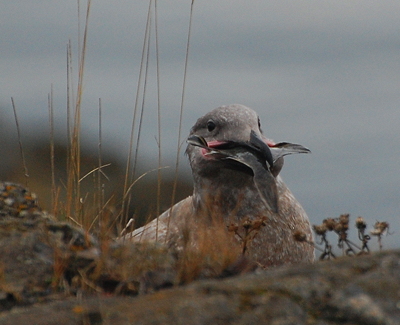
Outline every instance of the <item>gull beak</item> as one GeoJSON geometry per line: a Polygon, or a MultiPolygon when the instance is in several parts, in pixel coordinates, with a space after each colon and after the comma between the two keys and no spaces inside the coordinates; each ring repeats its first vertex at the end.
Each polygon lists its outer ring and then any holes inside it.
{"type": "Polygon", "coordinates": [[[195,135],[190,135],[187,140],[187,143],[191,145],[198,146],[207,149],[209,149],[207,142],[203,137],[195,135]]]}
{"type": "Polygon", "coordinates": [[[273,156],[269,147],[253,130],[250,135],[250,142],[238,142],[230,141],[222,142],[214,141],[209,143],[202,137],[194,135],[189,136],[187,140],[189,144],[203,148],[207,150],[206,155],[212,155],[220,160],[233,161],[245,166],[252,171],[254,184],[257,189],[262,200],[266,207],[272,211],[278,214],[278,192],[275,179],[270,170],[273,165],[273,156]]]}

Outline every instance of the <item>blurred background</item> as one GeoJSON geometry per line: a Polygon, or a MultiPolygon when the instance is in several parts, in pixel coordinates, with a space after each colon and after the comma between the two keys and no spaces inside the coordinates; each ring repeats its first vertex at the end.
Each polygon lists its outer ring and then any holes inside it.
{"type": "MultiPolygon", "coordinates": [[[[288,157],[281,175],[316,225],[328,217],[337,217],[343,213],[351,213],[353,223],[357,216],[364,216],[370,228],[377,220],[388,221],[394,234],[384,239],[385,247],[399,247],[400,168],[400,38],[399,1],[256,1],[194,1],[192,29],[182,125],[182,142],[197,118],[220,105],[238,103],[251,107],[259,113],[265,135],[277,141],[288,141],[304,145],[312,150],[312,155],[300,155],[288,157]]],[[[49,154],[48,95],[52,88],[56,138],[57,180],[61,185],[65,178],[67,83],[67,43],[72,43],[73,81],[76,96],[79,44],[82,39],[87,2],[76,1],[15,0],[1,3],[0,70],[0,180],[25,182],[12,107],[10,97],[14,98],[30,177],[28,183],[30,189],[38,194],[43,206],[49,208],[51,172],[49,154]]],[[[98,104],[100,97],[102,104],[102,129],[103,162],[113,164],[104,170],[110,179],[105,186],[110,193],[120,191],[127,157],[148,11],[149,1],[113,1],[97,0],[92,3],[89,19],[82,106],[82,153],[85,173],[97,166],[98,104]]],[[[160,75],[161,129],[162,165],[171,167],[162,171],[162,210],[169,206],[177,150],[180,107],[191,1],[157,1],[160,75]]],[[[149,66],[144,102],[142,131],[138,152],[137,176],[158,166],[157,87],[154,23],[154,2],[152,2],[149,66]]],[[[154,213],[157,173],[152,171],[135,185],[134,208],[136,213],[148,215],[154,213]]],[[[180,156],[178,200],[191,193],[191,177],[183,146],[180,156]]]]}

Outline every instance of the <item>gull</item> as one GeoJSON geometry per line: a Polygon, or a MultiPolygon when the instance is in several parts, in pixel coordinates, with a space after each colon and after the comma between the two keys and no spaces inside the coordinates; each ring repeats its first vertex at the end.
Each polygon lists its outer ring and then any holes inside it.
{"type": "Polygon", "coordinates": [[[287,142],[274,143],[263,135],[258,115],[254,110],[242,105],[235,104],[219,107],[200,117],[190,131],[186,152],[192,171],[194,186],[192,195],[174,205],[154,220],[119,239],[137,242],[159,242],[175,248],[181,248],[190,236],[192,245],[196,243],[196,235],[190,235],[212,225],[225,229],[234,229],[234,235],[238,243],[245,246],[243,252],[250,259],[265,267],[314,261],[314,255],[312,231],[307,214],[284,183],[280,175],[286,155],[297,153],[310,153],[308,149],[300,145],[287,142]],[[245,238],[249,224],[257,225],[251,237],[245,238]],[[298,241],[299,233],[303,240],[298,241]]]}

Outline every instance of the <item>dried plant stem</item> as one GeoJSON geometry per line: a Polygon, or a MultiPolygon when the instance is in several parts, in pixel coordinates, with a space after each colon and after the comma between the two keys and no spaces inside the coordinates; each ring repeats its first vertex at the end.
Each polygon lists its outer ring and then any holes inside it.
{"type": "Polygon", "coordinates": [[[87,45],[88,23],[91,4],[91,0],[88,0],[87,4],[85,26],[83,38],[82,49],[80,54],[78,78],[77,94],[75,106],[73,127],[71,136],[69,140],[70,142],[70,152],[69,150],[70,162],[68,171],[67,190],[67,218],[72,218],[72,210],[75,214],[75,219],[78,218],[79,223],[82,223],[81,217],[82,217],[81,211],[82,205],[80,198],[80,181],[79,183],[80,175],[80,138],[81,116],[81,103],[83,91],[83,82],[85,59],[87,45]]]}
{"type": "Polygon", "coordinates": [[[78,39],[78,62],[80,62],[81,58],[81,19],[80,0],[77,0],[77,10],[78,26],[78,31],[77,35],[78,39]]]}
{"type": "Polygon", "coordinates": [[[99,123],[98,127],[99,131],[98,136],[98,162],[97,185],[97,204],[98,202],[97,212],[100,231],[101,230],[103,229],[102,218],[103,213],[104,197],[104,192],[102,186],[102,173],[101,168],[103,167],[102,164],[102,109],[101,100],[99,97],[99,123]]]}
{"type": "Polygon", "coordinates": [[[26,181],[26,186],[28,186],[28,181],[29,175],[27,167],[23,149],[22,143],[20,130],[19,123],[17,115],[16,108],[13,97],[11,97],[11,99],[14,115],[17,131],[19,146],[22,162],[24,174],[26,181]]]}
{"type": "MultiPolygon", "coordinates": [[[[72,80],[70,76],[73,75],[72,70],[72,59],[71,40],[69,40],[67,47],[67,101],[67,105],[66,110],[67,114],[66,118],[67,118],[66,124],[67,130],[67,152],[68,154],[71,150],[70,146],[71,142],[71,129],[70,125],[71,115],[71,99],[74,98],[73,93],[73,87],[72,80]]],[[[66,167],[67,175],[70,169],[70,157],[67,153],[66,158],[66,167]]]]}
{"type": "MultiPolygon", "coordinates": [[[[159,169],[159,168],[154,168],[156,169],[152,169],[144,173],[137,178],[130,184],[128,188],[127,188],[122,200],[125,202],[129,203],[130,197],[130,192],[135,184],[141,179],[148,174],[154,171],[159,169]]],[[[111,227],[114,225],[117,220],[118,219],[114,219],[114,220],[110,226],[111,227]]],[[[161,170],[162,169],[168,168],[167,166],[165,167],[160,167],[161,170]]]]}
{"type": "MultiPolygon", "coordinates": [[[[158,138],[157,142],[158,148],[158,161],[157,184],[157,191],[156,212],[156,216],[160,215],[161,188],[161,168],[162,164],[161,141],[161,111],[160,88],[160,82],[159,59],[159,53],[158,30],[158,17],[157,4],[157,0],[155,0],[155,31],[156,53],[156,68],[157,74],[156,72],[157,78],[157,112],[158,138]]],[[[158,241],[158,219],[157,217],[156,226],[156,241],[158,241]]]]}
{"type": "MultiPolygon", "coordinates": [[[[130,192],[133,186],[142,178],[148,174],[154,171],[160,169],[158,168],[154,168],[156,169],[152,169],[144,173],[134,180],[130,185],[127,190],[123,199],[126,200],[130,194],[130,192]]],[[[169,167],[161,167],[161,169],[167,168],[169,167]]]]}
{"type": "MultiPolygon", "coordinates": [[[[100,222],[101,215],[103,215],[105,209],[112,200],[113,198],[113,196],[112,196],[104,203],[99,212],[100,213],[96,215],[91,224],[88,228],[88,232],[91,231],[96,221],[99,220],[99,224],[100,222]]],[[[105,236],[106,235],[108,230],[106,229],[101,228],[100,230],[105,232],[101,235],[105,236]]]]}
{"type": "MultiPolygon", "coordinates": [[[[141,107],[140,112],[140,116],[138,126],[138,132],[136,142],[135,152],[133,165],[133,169],[131,177],[131,181],[133,181],[135,177],[137,164],[138,155],[141,135],[142,126],[143,122],[144,108],[146,96],[147,83],[148,79],[149,64],[150,54],[150,40],[151,32],[150,27],[148,31],[147,44],[146,59],[144,77],[144,81],[142,99],[141,107]]],[[[149,20],[149,24],[151,27],[151,14],[149,20]]]]}
{"type": "Polygon", "coordinates": [[[71,99],[73,96],[71,93],[73,88],[72,83],[71,74],[72,76],[72,59],[71,42],[70,39],[67,48],[67,147],[66,170],[67,174],[66,195],[66,199],[65,212],[68,219],[71,215],[72,197],[72,175],[70,175],[72,169],[71,158],[70,154],[72,151],[71,146],[72,142],[70,120],[71,122],[71,99]]]}
{"type": "Polygon", "coordinates": [[[101,166],[99,166],[90,171],[78,180],[78,182],[82,182],[85,178],[97,171],[101,174],[103,174],[104,176],[104,174],[101,170],[102,168],[107,167],[111,165],[111,163],[107,163],[109,164],[105,164],[101,166]]]}
{"type": "MultiPolygon", "coordinates": [[[[194,0],[192,0],[191,5],[189,23],[187,39],[187,43],[185,61],[183,81],[181,100],[180,111],[179,122],[177,142],[177,152],[176,157],[175,174],[173,187],[171,201],[171,211],[169,215],[172,216],[172,209],[175,202],[175,198],[176,194],[178,178],[179,165],[179,161],[181,145],[181,141],[182,123],[183,113],[185,94],[186,82],[188,63],[190,44],[191,32],[192,26],[193,14],[194,0]]],[[[170,220],[168,220],[167,233],[169,230],[169,224],[170,220]]],[[[168,235],[164,238],[168,238],[168,235]]]]}
{"type": "Polygon", "coordinates": [[[51,85],[51,90],[49,95],[48,96],[48,109],[49,117],[50,139],[50,152],[51,174],[52,183],[51,187],[52,209],[52,213],[55,217],[56,216],[57,210],[56,211],[57,202],[56,204],[57,194],[57,190],[55,180],[55,165],[54,142],[54,120],[53,97],[53,85],[51,85]]]}
{"type": "Polygon", "coordinates": [[[147,21],[145,30],[145,34],[143,43],[141,59],[138,82],[135,101],[134,110],[131,128],[131,133],[130,137],[129,150],[126,167],[125,176],[123,195],[124,198],[122,202],[121,212],[120,212],[119,216],[123,216],[127,214],[128,208],[127,209],[129,199],[127,193],[129,192],[128,187],[130,182],[131,166],[133,151],[135,128],[137,116],[137,112],[139,100],[139,96],[142,82],[142,77],[146,54],[147,44],[149,35],[150,23],[151,9],[152,1],[150,1],[148,11],[147,21]]]}
{"type": "Polygon", "coordinates": [[[378,237],[379,251],[382,251],[383,247],[382,240],[382,235],[379,235],[378,237]]]}

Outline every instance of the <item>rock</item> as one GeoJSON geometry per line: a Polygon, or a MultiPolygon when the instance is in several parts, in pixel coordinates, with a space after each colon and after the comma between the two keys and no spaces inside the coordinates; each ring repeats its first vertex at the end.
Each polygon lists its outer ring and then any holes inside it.
{"type": "Polygon", "coordinates": [[[400,250],[357,257],[344,257],[336,260],[306,265],[283,267],[221,280],[207,280],[195,282],[187,286],[164,290],[151,294],[135,297],[113,297],[101,296],[84,299],[72,299],[22,308],[16,308],[11,312],[0,314],[0,324],[21,324],[34,323],[46,325],[55,324],[232,324],[253,324],[300,325],[304,324],[326,325],[343,324],[394,325],[400,323],[400,250]]]}
{"type": "Polygon", "coordinates": [[[88,264],[87,253],[91,251],[90,262],[96,255],[96,240],[81,230],[66,223],[59,222],[45,212],[41,210],[37,203],[35,195],[22,186],[8,182],[0,182],[0,311],[7,310],[17,305],[28,305],[40,301],[52,299],[60,282],[64,280],[65,272],[75,269],[80,265],[88,264]]]}
{"type": "MultiPolygon", "coordinates": [[[[72,324],[220,324],[329,325],[344,324],[391,325],[400,324],[400,250],[390,251],[354,257],[344,257],[331,261],[272,268],[221,279],[198,280],[186,285],[179,286],[176,257],[170,254],[161,246],[101,244],[94,238],[80,229],[58,221],[40,209],[31,193],[17,184],[0,183],[0,324],[72,324]],[[133,297],[120,294],[138,295],[133,297]]],[[[252,270],[244,260],[238,261],[219,275],[240,274],[252,270]]],[[[212,272],[199,270],[200,276],[216,276],[212,272]]]]}

